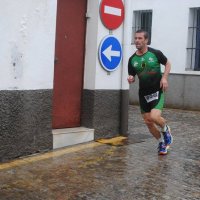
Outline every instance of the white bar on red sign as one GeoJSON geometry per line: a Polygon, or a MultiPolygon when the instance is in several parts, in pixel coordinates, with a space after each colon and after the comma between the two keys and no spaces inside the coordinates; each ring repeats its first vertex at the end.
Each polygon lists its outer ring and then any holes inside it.
{"type": "Polygon", "coordinates": [[[122,10],[118,8],[107,6],[104,7],[104,12],[105,14],[109,14],[119,16],[121,16],[121,12],[122,10]]]}

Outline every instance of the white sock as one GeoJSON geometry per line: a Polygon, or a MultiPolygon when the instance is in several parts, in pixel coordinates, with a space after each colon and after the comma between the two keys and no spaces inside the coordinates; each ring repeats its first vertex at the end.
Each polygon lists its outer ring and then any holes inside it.
{"type": "Polygon", "coordinates": [[[167,130],[167,126],[166,123],[162,129],[162,132],[166,132],[167,130]]]}
{"type": "Polygon", "coordinates": [[[161,142],[165,142],[164,141],[162,134],[161,135],[161,136],[158,140],[159,144],[161,142]]]}

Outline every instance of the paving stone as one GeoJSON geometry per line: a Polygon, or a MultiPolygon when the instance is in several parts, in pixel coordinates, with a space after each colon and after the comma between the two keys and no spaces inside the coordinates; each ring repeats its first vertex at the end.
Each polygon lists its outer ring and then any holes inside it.
{"type": "Polygon", "coordinates": [[[39,199],[44,200],[172,200],[195,200],[200,199],[200,137],[199,133],[200,121],[200,112],[170,109],[165,109],[163,115],[167,118],[174,137],[174,141],[169,154],[165,156],[161,156],[157,155],[157,142],[149,133],[142,120],[137,106],[130,106],[129,113],[129,137],[128,142],[123,145],[117,146],[95,143],[95,142],[79,145],[40,155],[36,155],[28,158],[19,159],[13,162],[0,164],[0,200],[35,200],[39,199]]]}

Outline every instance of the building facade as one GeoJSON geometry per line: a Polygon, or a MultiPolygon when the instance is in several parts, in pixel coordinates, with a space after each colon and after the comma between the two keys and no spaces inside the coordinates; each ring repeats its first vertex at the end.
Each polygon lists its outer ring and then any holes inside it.
{"type": "Polygon", "coordinates": [[[129,58],[135,50],[133,39],[135,29],[144,28],[150,33],[151,39],[149,45],[164,52],[172,64],[172,70],[169,79],[170,86],[166,100],[168,106],[179,108],[200,109],[199,103],[199,70],[200,66],[199,56],[200,40],[199,36],[200,12],[200,4],[199,0],[170,0],[166,1],[152,0],[150,4],[148,0],[117,0],[113,1],[99,0],[6,0],[0,2],[0,22],[1,44],[0,51],[1,55],[0,66],[0,162],[15,158],[79,143],[94,140],[98,138],[105,138],[127,134],[128,120],[128,103],[138,103],[138,97],[137,93],[138,83],[131,85],[130,90],[127,81],[127,64],[129,58]],[[124,18],[119,26],[114,28],[108,28],[103,20],[102,12],[106,14],[124,18]],[[108,70],[101,64],[101,57],[104,53],[110,63],[115,57],[122,57],[115,70],[108,70]],[[101,52],[102,43],[108,38],[114,36],[120,44],[123,51],[113,49],[111,45],[101,52]],[[114,5],[105,5],[101,11],[103,4],[119,3],[121,7],[114,5]]]}
{"type": "MultiPolygon", "coordinates": [[[[132,25],[133,29],[140,27],[144,28],[149,32],[151,37],[150,46],[161,50],[167,56],[171,63],[172,67],[169,79],[169,89],[166,95],[166,106],[176,108],[198,110],[200,110],[199,97],[200,99],[200,91],[199,87],[200,81],[200,12],[200,2],[197,0],[191,0],[175,1],[171,0],[167,1],[152,0],[150,4],[148,0],[138,1],[140,0],[134,0],[131,2],[132,6],[132,25]]],[[[138,98],[136,94],[138,89],[138,83],[137,83],[130,86],[130,103],[138,103],[138,98]]],[[[133,46],[133,51],[135,50],[133,46]]]]}
{"type": "MultiPolygon", "coordinates": [[[[126,134],[127,129],[128,97],[128,85],[126,82],[127,73],[126,68],[122,67],[124,61],[120,61],[116,70],[110,71],[106,70],[102,66],[99,60],[99,46],[103,39],[108,36],[115,36],[123,48],[123,22],[116,28],[111,30],[102,23],[100,12],[101,0],[18,0],[14,1],[10,0],[0,1],[0,21],[1,45],[0,50],[1,54],[0,67],[0,104],[1,110],[0,117],[1,121],[0,126],[0,162],[15,158],[79,143],[93,140],[99,138],[112,137],[122,134],[126,134]]],[[[118,9],[120,15],[122,15],[122,10],[118,9]]]]}

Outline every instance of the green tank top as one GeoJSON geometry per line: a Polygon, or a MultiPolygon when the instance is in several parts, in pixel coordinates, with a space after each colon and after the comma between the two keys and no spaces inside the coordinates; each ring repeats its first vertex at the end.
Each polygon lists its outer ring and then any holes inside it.
{"type": "Polygon", "coordinates": [[[130,57],[128,65],[128,71],[129,75],[133,75],[133,76],[137,75],[139,79],[139,89],[142,90],[150,90],[148,89],[155,90],[159,90],[160,88],[160,81],[162,77],[161,70],[161,64],[165,65],[167,63],[167,59],[161,51],[148,47],[148,51],[144,54],[140,56],[135,53],[130,57]]]}

